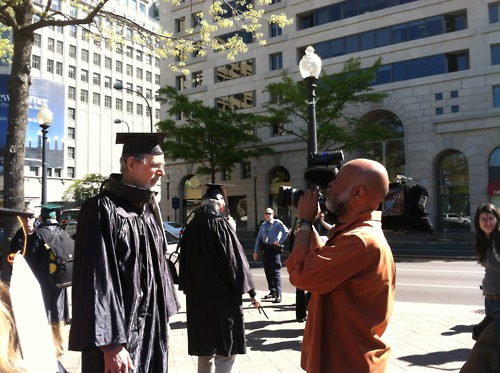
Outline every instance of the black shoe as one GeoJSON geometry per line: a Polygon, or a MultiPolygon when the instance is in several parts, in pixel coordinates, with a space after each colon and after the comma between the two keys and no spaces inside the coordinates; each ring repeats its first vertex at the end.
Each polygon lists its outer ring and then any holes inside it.
{"type": "Polygon", "coordinates": [[[263,299],[267,299],[276,298],[276,294],[271,293],[269,294],[264,296],[263,299]]]}
{"type": "Polygon", "coordinates": [[[282,299],[281,296],[277,296],[274,300],[273,303],[281,303],[282,299]]]}
{"type": "Polygon", "coordinates": [[[302,317],[304,318],[297,318],[297,322],[301,323],[306,321],[306,317],[302,317]]]}

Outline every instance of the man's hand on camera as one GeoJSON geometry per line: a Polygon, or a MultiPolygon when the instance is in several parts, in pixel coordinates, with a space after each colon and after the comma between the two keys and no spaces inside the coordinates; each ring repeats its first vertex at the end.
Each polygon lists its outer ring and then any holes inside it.
{"type": "Polygon", "coordinates": [[[297,218],[300,218],[312,223],[315,221],[320,212],[320,209],[318,201],[320,192],[318,189],[312,190],[310,189],[305,191],[303,195],[299,198],[297,213],[297,218]]]}

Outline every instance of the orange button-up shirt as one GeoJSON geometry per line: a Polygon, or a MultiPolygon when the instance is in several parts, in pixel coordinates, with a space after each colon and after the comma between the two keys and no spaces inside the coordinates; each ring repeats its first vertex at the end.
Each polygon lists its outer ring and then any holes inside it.
{"type": "Polygon", "coordinates": [[[290,275],[290,282],[298,288],[308,291],[312,294],[308,307],[308,316],[303,339],[301,362],[301,367],[309,373],[385,373],[390,348],[381,338],[387,326],[392,310],[395,291],[395,266],[391,250],[381,228],[381,215],[378,211],[359,216],[354,220],[335,227],[325,245],[314,250],[298,248],[293,250],[285,263],[290,275]]]}

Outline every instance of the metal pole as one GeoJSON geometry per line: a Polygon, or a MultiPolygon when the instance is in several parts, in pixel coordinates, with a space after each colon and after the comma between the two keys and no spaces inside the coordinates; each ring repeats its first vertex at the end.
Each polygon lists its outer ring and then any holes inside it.
{"type": "Polygon", "coordinates": [[[255,217],[255,221],[256,233],[258,229],[258,223],[257,204],[257,182],[256,167],[254,167],[254,178],[253,176],[254,184],[254,205],[255,217]]]}
{"type": "Polygon", "coordinates": [[[47,140],[48,126],[44,125],[41,125],[42,129],[42,189],[41,204],[44,205],[47,203],[47,140]]]}
{"type": "Polygon", "coordinates": [[[317,152],[317,146],[316,123],[316,86],[317,78],[313,76],[310,76],[306,78],[308,84],[309,94],[308,109],[309,107],[309,126],[308,157],[308,168],[311,167],[311,156],[317,152]]]}

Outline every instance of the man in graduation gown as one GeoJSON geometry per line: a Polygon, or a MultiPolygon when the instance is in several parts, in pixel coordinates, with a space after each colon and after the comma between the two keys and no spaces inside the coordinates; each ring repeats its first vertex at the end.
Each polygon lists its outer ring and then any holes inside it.
{"type": "Polygon", "coordinates": [[[232,218],[225,218],[222,214],[225,207],[224,195],[219,185],[210,185],[207,192],[202,198],[202,206],[195,211],[194,216],[183,232],[179,260],[179,287],[186,295],[188,339],[188,354],[198,356],[198,373],[212,372],[215,364],[215,372],[230,372],[235,362],[236,354],[246,354],[246,345],[242,305],[242,294],[248,293],[255,307],[259,306],[249,266],[243,248],[235,234],[235,224],[232,218]]]}
{"type": "Polygon", "coordinates": [[[166,243],[159,213],[152,189],[164,174],[164,156],[159,144],[164,138],[164,134],[119,133],[116,142],[125,144],[120,161],[121,174],[112,174],[104,184],[100,193],[86,201],[81,210],[77,227],[73,283],[73,318],[69,343],[70,349],[82,351],[82,373],[123,372],[146,373],[162,373],[168,371],[168,318],[178,311],[179,305],[165,255],[166,243]]]}

